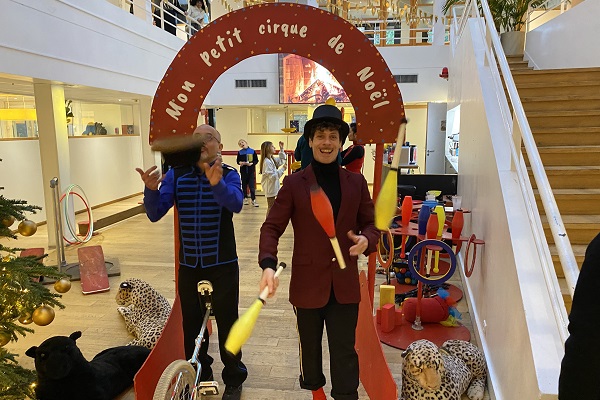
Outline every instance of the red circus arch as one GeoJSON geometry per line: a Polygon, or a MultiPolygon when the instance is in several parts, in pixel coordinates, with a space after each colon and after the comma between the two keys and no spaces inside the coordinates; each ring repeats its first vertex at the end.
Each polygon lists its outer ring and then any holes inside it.
{"type": "Polygon", "coordinates": [[[360,129],[359,143],[388,143],[395,142],[401,120],[404,116],[404,106],[399,88],[383,57],[363,33],[344,19],[314,7],[291,3],[270,3],[243,8],[224,15],[207,26],[190,39],[181,49],[167,70],[159,85],[152,105],[150,135],[150,142],[171,135],[188,135],[195,129],[199,111],[209,91],[219,76],[242,60],[261,54],[286,53],[297,54],[317,62],[329,70],[344,88],[353,106],[360,129]]]}
{"type": "MultiPolygon", "coordinates": [[[[219,76],[242,60],[261,54],[285,53],[296,54],[317,62],[329,70],[343,87],[351,102],[360,128],[358,142],[378,144],[378,160],[381,161],[382,143],[395,143],[401,120],[405,117],[404,106],[399,88],[383,57],[364,35],[355,27],[342,18],[314,7],[291,3],[272,3],[253,6],[231,12],[214,21],[195,35],[184,45],[168,68],[158,87],[152,104],[149,142],[173,135],[191,134],[196,127],[198,115],[207,95],[219,76]]],[[[397,388],[383,354],[372,319],[372,306],[370,301],[361,301],[357,341],[362,382],[370,398],[379,400],[398,399],[397,388]]],[[[136,398],[150,399],[163,369],[173,360],[183,358],[180,304],[177,296],[171,314],[160,339],[149,357],[134,379],[136,398]]],[[[364,273],[361,277],[361,292],[363,300],[372,295],[367,288],[367,282],[364,273]]],[[[378,191],[381,170],[376,170],[374,192],[378,191]]],[[[369,280],[374,277],[374,266],[369,265],[369,280]]]]}

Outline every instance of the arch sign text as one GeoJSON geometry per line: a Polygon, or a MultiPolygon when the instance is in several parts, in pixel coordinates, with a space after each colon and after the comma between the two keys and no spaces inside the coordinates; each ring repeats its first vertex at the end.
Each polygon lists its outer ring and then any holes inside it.
{"type": "Polygon", "coordinates": [[[314,7],[291,3],[270,3],[243,8],[229,13],[214,21],[191,38],[181,49],[169,67],[159,85],[152,105],[150,143],[165,136],[190,134],[194,130],[200,109],[210,89],[221,74],[244,59],[262,54],[283,53],[295,54],[314,60],[329,70],[344,88],[354,108],[360,133],[359,141],[363,143],[384,143],[395,142],[400,121],[404,116],[404,108],[399,88],[382,56],[363,33],[342,18],[314,7]]]}

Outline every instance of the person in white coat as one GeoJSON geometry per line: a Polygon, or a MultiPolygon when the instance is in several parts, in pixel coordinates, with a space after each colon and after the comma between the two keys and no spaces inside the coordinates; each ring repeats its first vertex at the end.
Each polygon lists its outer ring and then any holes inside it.
{"type": "Polygon", "coordinates": [[[280,188],[280,179],[285,171],[286,163],[286,155],[284,149],[284,143],[280,140],[279,145],[280,149],[278,157],[274,157],[275,153],[275,147],[273,143],[269,141],[264,141],[261,146],[261,151],[260,172],[262,176],[261,184],[267,200],[267,215],[275,201],[275,199],[280,188]]]}
{"type": "Polygon", "coordinates": [[[199,30],[205,26],[205,20],[206,14],[204,2],[201,0],[190,0],[186,12],[187,21],[188,25],[188,33],[191,37],[199,30]]]}

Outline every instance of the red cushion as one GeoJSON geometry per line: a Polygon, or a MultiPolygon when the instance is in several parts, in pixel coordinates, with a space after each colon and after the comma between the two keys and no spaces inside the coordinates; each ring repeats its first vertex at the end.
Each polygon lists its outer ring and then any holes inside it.
{"type": "MultiPolygon", "coordinates": [[[[449,315],[449,308],[444,299],[439,296],[437,296],[430,298],[422,298],[421,302],[421,322],[438,322],[446,320],[449,315]]],[[[417,298],[407,298],[402,305],[402,310],[405,320],[412,323],[416,317],[417,298]]]]}

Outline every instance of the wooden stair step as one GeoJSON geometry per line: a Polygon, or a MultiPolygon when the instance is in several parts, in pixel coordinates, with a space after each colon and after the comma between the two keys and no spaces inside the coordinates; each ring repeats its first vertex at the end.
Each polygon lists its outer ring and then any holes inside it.
{"type": "Polygon", "coordinates": [[[565,81],[549,83],[541,82],[515,82],[518,92],[521,97],[534,96],[549,96],[572,95],[596,95],[600,90],[600,80],[590,80],[588,81],[565,81]]]}
{"type": "MultiPolygon", "coordinates": [[[[542,160],[543,166],[600,166],[600,146],[548,146],[546,147],[538,147],[538,151],[542,160]]],[[[522,150],[526,153],[525,149],[522,150]]]]}
{"type": "Polygon", "coordinates": [[[600,86],[600,82],[596,80],[568,80],[567,79],[557,82],[553,82],[551,85],[547,83],[543,82],[535,82],[531,81],[516,83],[517,89],[541,88],[552,87],[589,87],[600,86]]]}
{"type": "MultiPolygon", "coordinates": [[[[553,189],[554,198],[561,214],[566,214],[593,215],[599,212],[598,204],[600,204],[600,189],[553,189]]],[[[538,189],[533,189],[538,209],[543,214],[543,208],[538,189]]]]}
{"type": "Polygon", "coordinates": [[[531,70],[519,70],[511,71],[515,82],[531,83],[538,82],[556,82],[571,81],[593,80],[600,79],[600,68],[574,68],[572,69],[559,69],[531,70]]]}
{"type": "Polygon", "coordinates": [[[567,110],[600,110],[600,91],[596,94],[584,94],[580,95],[574,94],[570,94],[550,96],[527,96],[521,97],[521,101],[526,112],[532,111],[567,110]]]}
{"type": "Polygon", "coordinates": [[[537,128],[532,128],[534,139],[537,145],[542,147],[546,146],[561,145],[567,145],[571,143],[575,143],[586,146],[589,145],[600,145],[600,127],[541,127],[537,128]]]}
{"type": "Polygon", "coordinates": [[[524,60],[524,55],[522,54],[518,55],[507,55],[506,58],[509,64],[510,64],[513,62],[525,61],[524,60]]]}
{"type": "Polygon", "coordinates": [[[600,127],[600,109],[598,110],[567,110],[561,111],[557,110],[535,111],[527,112],[526,114],[529,124],[532,128],[532,130],[538,127],[600,127]]]}
{"type": "MultiPolygon", "coordinates": [[[[548,166],[544,168],[552,189],[583,189],[593,187],[600,187],[600,167],[596,166],[548,166]]],[[[528,166],[530,178],[533,176],[530,169],[528,166]]],[[[535,182],[532,178],[532,184],[535,188],[535,182]]]]}
{"type": "MultiPolygon", "coordinates": [[[[562,220],[568,235],[570,241],[572,245],[586,245],[597,235],[600,230],[600,215],[561,215],[562,220]]],[[[554,243],[550,228],[545,215],[541,215],[542,222],[548,243],[554,243]]]]}
{"type": "Polygon", "coordinates": [[[529,70],[533,70],[533,67],[530,67],[528,62],[526,61],[515,61],[513,62],[509,62],[509,65],[511,72],[514,71],[529,70]]]}
{"type": "MultiPolygon", "coordinates": [[[[561,266],[560,261],[556,247],[552,242],[549,246],[550,252],[557,277],[562,278],[565,276],[561,266]]],[[[579,245],[577,244],[573,245],[572,243],[572,249],[578,266],[580,270],[585,256],[585,252],[587,248],[587,245],[579,245]]]]}

